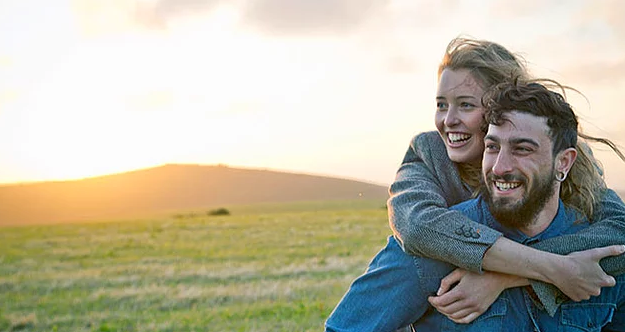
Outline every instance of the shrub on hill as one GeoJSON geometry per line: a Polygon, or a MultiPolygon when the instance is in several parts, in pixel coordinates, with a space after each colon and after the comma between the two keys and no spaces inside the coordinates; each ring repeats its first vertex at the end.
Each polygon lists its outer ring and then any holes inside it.
{"type": "Polygon", "coordinates": [[[215,216],[230,215],[230,211],[228,209],[224,208],[221,208],[217,209],[211,210],[207,212],[207,215],[211,216],[215,216]]]}

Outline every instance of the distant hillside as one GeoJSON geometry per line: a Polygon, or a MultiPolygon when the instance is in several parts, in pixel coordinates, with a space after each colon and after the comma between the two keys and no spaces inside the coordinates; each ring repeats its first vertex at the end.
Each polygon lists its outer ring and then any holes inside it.
{"type": "Polygon", "coordinates": [[[386,187],[362,182],[335,178],[261,170],[231,168],[224,166],[178,165],[167,165],[153,168],[118,174],[73,181],[35,183],[31,184],[0,186],[0,224],[26,224],[101,219],[187,209],[193,209],[240,204],[325,200],[337,200],[365,198],[385,200],[388,195],[386,187]]]}

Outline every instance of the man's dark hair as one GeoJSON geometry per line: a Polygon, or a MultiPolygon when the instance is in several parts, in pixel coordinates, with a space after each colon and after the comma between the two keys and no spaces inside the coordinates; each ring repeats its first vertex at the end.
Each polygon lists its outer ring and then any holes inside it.
{"type": "Polygon", "coordinates": [[[545,85],[534,82],[523,82],[517,79],[501,83],[495,86],[484,95],[482,102],[485,107],[485,125],[500,125],[507,120],[507,114],[514,111],[526,113],[546,118],[549,129],[549,135],[553,143],[553,155],[568,148],[576,147],[578,134],[578,120],[570,105],[561,94],[550,90],[545,85]]]}

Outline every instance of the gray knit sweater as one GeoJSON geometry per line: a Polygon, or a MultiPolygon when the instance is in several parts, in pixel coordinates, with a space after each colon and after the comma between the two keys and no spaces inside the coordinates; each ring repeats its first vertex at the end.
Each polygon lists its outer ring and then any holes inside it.
{"type": "MultiPolygon", "coordinates": [[[[390,196],[388,201],[389,221],[391,228],[407,253],[441,260],[474,272],[481,272],[484,253],[502,234],[482,224],[476,223],[457,211],[451,211],[447,207],[469,199],[471,195],[471,189],[462,182],[455,164],[448,158],[444,144],[437,132],[426,132],[414,137],[399,169],[394,182],[389,188],[390,196]]],[[[625,244],[625,205],[614,191],[607,190],[593,219],[595,222],[588,228],[575,234],[562,236],[542,241],[532,246],[537,249],[560,254],[615,244],[625,244]]],[[[553,285],[531,280],[532,287],[546,309],[552,316],[560,304],[568,298],[553,285]]],[[[625,254],[620,256],[604,258],[600,263],[605,272],[612,275],[618,275],[625,272],[625,254]]]]}

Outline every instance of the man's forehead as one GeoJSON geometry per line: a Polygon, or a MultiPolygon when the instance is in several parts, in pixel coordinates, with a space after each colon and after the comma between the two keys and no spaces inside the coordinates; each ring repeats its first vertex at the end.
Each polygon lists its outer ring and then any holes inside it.
{"type": "Polygon", "coordinates": [[[504,121],[499,125],[489,124],[488,129],[487,136],[494,138],[509,140],[512,139],[532,139],[538,141],[550,141],[549,130],[547,123],[547,118],[536,116],[525,112],[513,111],[506,114],[504,121]]]}

